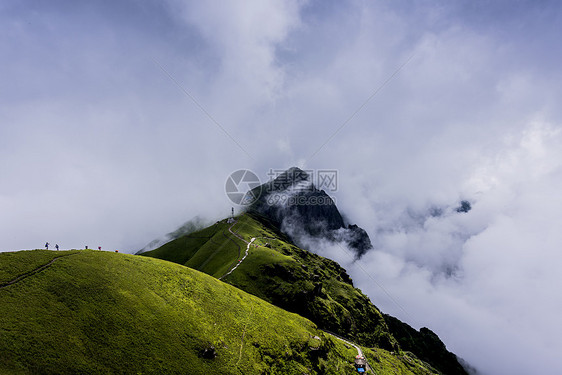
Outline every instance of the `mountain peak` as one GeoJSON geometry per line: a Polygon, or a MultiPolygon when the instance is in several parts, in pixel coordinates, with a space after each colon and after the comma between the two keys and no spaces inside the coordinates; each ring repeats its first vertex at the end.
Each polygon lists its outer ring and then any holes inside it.
{"type": "Polygon", "coordinates": [[[303,244],[299,239],[306,237],[324,238],[330,240],[339,242],[343,241],[360,256],[372,247],[368,234],[362,229],[355,225],[346,225],[333,199],[323,190],[318,190],[312,181],[312,176],[307,172],[297,167],[291,167],[271,180],[255,189],[257,198],[250,207],[250,211],[256,212],[272,221],[296,243],[303,244]]]}
{"type": "Polygon", "coordinates": [[[275,178],[269,181],[261,186],[262,192],[277,192],[284,191],[290,189],[296,188],[303,185],[312,186],[311,176],[305,171],[297,167],[291,167],[285,171],[275,176],[275,178]]]}
{"type": "Polygon", "coordinates": [[[300,167],[293,166],[295,167],[291,167],[284,172],[284,174],[296,176],[303,176],[306,178],[310,177],[309,176],[309,174],[305,171],[299,168],[300,167]]]}

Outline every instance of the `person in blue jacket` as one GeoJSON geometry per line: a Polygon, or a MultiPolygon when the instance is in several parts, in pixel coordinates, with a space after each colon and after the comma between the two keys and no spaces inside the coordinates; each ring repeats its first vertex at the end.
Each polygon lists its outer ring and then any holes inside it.
{"type": "Polygon", "coordinates": [[[355,360],[355,364],[354,365],[358,373],[365,373],[367,369],[367,363],[365,358],[359,355],[357,355],[355,360]]]}

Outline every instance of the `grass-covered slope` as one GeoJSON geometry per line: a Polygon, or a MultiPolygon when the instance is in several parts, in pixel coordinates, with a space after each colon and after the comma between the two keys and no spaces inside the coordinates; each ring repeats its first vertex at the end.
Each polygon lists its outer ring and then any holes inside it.
{"type": "Polygon", "coordinates": [[[354,373],[350,362],[357,352],[317,330],[313,323],[297,315],[285,311],[207,275],[185,267],[161,260],[129,255],[95,251],[58,252],[38,250],[0,254],[0,374],[268,374],[329,374],[354,373]]]}
{"type": "MultiPolygon", "coordinates": [[[[388,351],[401,352],[392,330],[381,313],[361,291],[353,287],[352,281],[344,269],[335,262],[297,247],[268,220],[256,214],[245,214],[238,217],[236,223],[218,222],[212,226],[170,242],[160,248],[141,255],[171,260],[209,274],[276,305],[310,319],[322,329],[332,331],[366,346],[381,348],[388,351]],[[237,263],[251,238],[256,238],[247,257],[234,272],[225,277],[226,273],[237,263]],[[228,228],[246,241],[242,241],[230,232],[228,228]]],[[[460,370],[456,374],[465,374],[453,353],[447,351],[442,343],[431,340],[425,344],[439,355],[423,356],[432,366],[446,374],[453,368],[460,370]]],[[[408,346],[408,350],[417,355],[419,347],[408,346]]],[[[411,356],[403,359],[409,363],[411,356]]]]}
{"type": "Polygon", "coordinates": [[[177,239],[153,251],[141,254],[150,257],[156,257],[180,263],[217,277],[222,277],[241,258],[240,254],[246,250],[247,244],[231,233],[229,229],[248,242],[255,237],[255,246],[251,246],[248,256],[234,272],[224,278],[225,281],[278,306],[310,319],[324,329],[332,331],[355,340],[361,344],[380,347],[389,350],[397,350],[396,342],[388,332],[388,328],[380,311],[358,290],[352,286],[350,277],[337,263],[296,247],[261,216],[245,214],[237,218],[235,225],[223,221],[203,230],[177,239]]]}
{"type": "Polygon", "coordinates": [[[185,236],[180,237],[154,250],[139,255],[162,259],[188,266],[216,277],[223,275],[238,261],[240,253],[246,248],[246,244],[231,234],[228,230],[231,225],[225,221],[221,221],[207,228],[185,236]]]}

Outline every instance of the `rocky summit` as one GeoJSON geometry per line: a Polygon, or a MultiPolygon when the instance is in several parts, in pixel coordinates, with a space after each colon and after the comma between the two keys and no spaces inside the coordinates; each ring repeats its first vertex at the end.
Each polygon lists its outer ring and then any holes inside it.
{"type": "Polygon", "coordinates": [[[366,231],[355,224],[346,223],[339,211],[333,199],[323,190],[317,188],[314,184],[310,175],[298,167],[292,167],[268,182],[254,189],[252,195],[258,198],[249,206],[249,211],[257,213],[269,219],[284,232],[296,243],[302,246],[302,236],[308,236],[318,239],[325,239],[333,241],[343,242],[356,253],[358,258],[373,247],[366,231]]]}

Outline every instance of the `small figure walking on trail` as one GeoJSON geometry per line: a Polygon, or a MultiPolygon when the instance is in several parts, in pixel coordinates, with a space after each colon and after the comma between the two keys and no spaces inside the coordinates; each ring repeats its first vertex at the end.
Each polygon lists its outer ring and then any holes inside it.
{"type": "Polygon", "coordinates": [[[86,245],[85,247],[86,251],[88,249],[88,245],[86,245]]]}
{"type": "Polygon", "coordinates": [[[48,250],[49,244],[50,243],[46,242],[45,247],[46,250],[48,250]]]}
{"type": "Polygon", "coordinates": [[[98,250],[102,251],[101,250],[101,246],[98,246],[98,250]]]}
{"type": "Polygon", "coordinates": [[[58,252],[59,249],[59,245],[57,244],[56,243],[55,247],[58,252]]]}
{"type": "Polygon", "coordinates": [[[356,357],[354,365],[358,373],[365,373],[367,370],[367,363],[366,358],[358,354],[356,357]]]}

